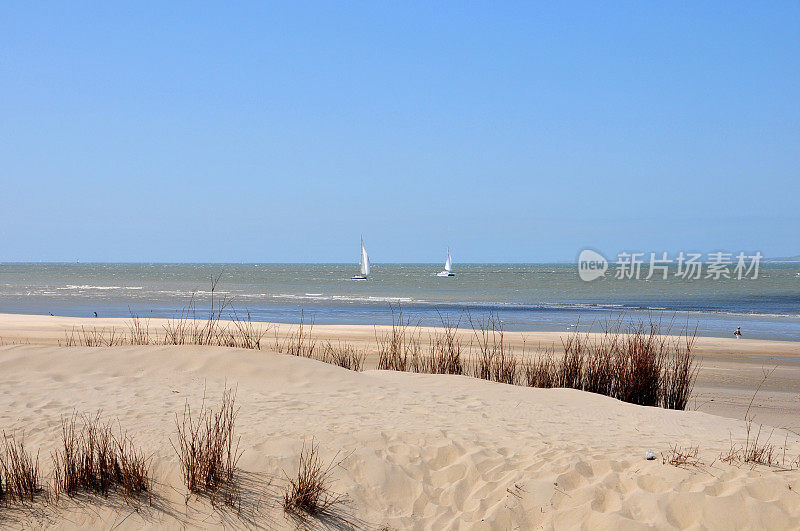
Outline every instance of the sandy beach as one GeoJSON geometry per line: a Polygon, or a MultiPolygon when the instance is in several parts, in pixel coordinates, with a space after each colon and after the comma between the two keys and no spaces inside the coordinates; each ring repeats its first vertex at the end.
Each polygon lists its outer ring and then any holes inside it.
{"type": "MultiPolygon", "coordinates": [[[[489,382],[463,376],[414,374],[370,369],[358,373],[317,361],[273,352],[216,347],[174,346],[58,347],[72,326],[124,328],[124,320],[5,315],[0,318],[0,427],[8,433],[24,431],[26,448],[38,450],[44,478],[51,472],[50,453],[58,442],[61,418],[75,411],[91,413],[101,410],[104,418],[116,419],[151,456],[155,484],[152,501],[136,511],[117,499],[69,499],[56,504],[40,503],[2,512],[3,525],[70,528],[179,528],[183,527],[296,528],[299,522],[285,515],[280,504],[287,474],[296,468],[302,445],[315,439],[324,458],[342,460],[333,472],[335,491],[348,497],[332,519],[301,524],[319,528],[419,529],[688,528],[712,523],[719,528],[790,528],[800,526],[800,471],[722,462],[719,457],[745,438],[744,412],[766,368],[778,367],[757,395],[752,412],[779,451],[795,459],[800,452],[797,390],[800,343],[698,338],[696,351],[703,365],[689,412],[631,405],[607,397],[569,389],[538,389],[489,382]],[[237,387],[242,502],[239,511],[212,506],[207,499],[187,496],[174,449],[176,415],[187,402],[198,408],[204,396],[213,407],[225,385],[237,387]],[[674,445],[699,448],[698,463],[678,467],[661,462],[674,445]],[[643,459],[649,448],[656,452],[656,461],[643,459]]],[[[367,344],[376,336],[369,326],[314,326],[314,337],[367,344]]],[[[559,333],[508,334],[508,341],[521,348],[542,348],[558,340],[559,333]]],[[[279,336],[290,333],[292,326],[273,326],[279,336]]]]}
{"type": "MultiPolygon", "coordinates": [[[[749,406],[757,421],[773,426],[784,427],[800,432],[800,341],[779,341],[726,338],[696,337],[694,345],[694,352],[701,368],[689,408],[735,419],[742,419],[749,406]],[[751,404],[754,392],[760,384],[760,390],[751,404]],[[770,377],[764,380],[764,374],[774,369],[770,377]]],[[[83,328],[87,330],[99,329],[123,333],[128,327],[131,319],[117,318],[85,318],[7,314],[0,314],[0,344],[20,344],[55,345],[64,344],[68,332],[83,328]]],[[[305,328],[320,345],[327,341],[353,344],[366,351],[366,368],[376,368],[376,336],[390,329],[385,326],[355,325],[315,325],[305,328]]],[[[568,332],[505,332],[505,340],[519,356],[534,355],[549,348],[559,349],[568,332]]],[[[264,341],[267,347],[273,347],[298,330],[296,325],[268,323],[254,323],[260,328],[267,330],[264,341]]],[[[153,335],[162,334],[166,319],[151,319],[144,321],[153,335]]],[[[462,326],[458,333],[465,343],[474,342],[474,332],[467,326],[462,326]]],[[[427,342],[428,336],[434,329],[421,328],[419,334],[423,342],[427,342]]]]}
{"type": "Polygon", "coordinates": [[[714,1],[614,3],[256,2],[85,6],[66,3],[12,2],[0,3],[0,111],[0,529],[487,530],[800,529],[800,163],[797,146],[800,130],[800,2],[750,3],[745,10],[714,1]]]}

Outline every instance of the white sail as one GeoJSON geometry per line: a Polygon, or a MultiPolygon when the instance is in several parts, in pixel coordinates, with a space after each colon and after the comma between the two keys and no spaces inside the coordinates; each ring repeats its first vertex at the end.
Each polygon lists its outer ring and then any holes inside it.
{"type": "Polygon", "coordinates": [[[369,275],[370,265],[368,256],[364,244],[362,237],[361,244],[361,250],[360,269],[361,275],[365,276],[365,277],[369,275]]]}
{"type": "Polygon", "coordinates": [[[452,260],[448,247],[447,252],[447,258],[444,266],[444,270],[436,274],[439,277],[453,277],[456,275],[452,271],[452,260]]]}

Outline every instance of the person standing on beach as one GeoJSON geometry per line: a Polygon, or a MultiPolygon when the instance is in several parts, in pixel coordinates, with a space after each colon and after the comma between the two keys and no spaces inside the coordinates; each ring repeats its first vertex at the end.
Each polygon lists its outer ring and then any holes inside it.
{"type": "Polygon", "coordinates": [[[734,337],[735,335],[736,339],[740,339],[741,337],[741,327],[737,327],[737,328],[734,332],[734,337]]]}

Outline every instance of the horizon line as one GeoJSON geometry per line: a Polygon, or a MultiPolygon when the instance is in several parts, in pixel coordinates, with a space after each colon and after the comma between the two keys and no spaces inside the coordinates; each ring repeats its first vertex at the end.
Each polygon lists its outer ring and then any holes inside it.
{"type": "MultiPolygon", "coordinates": [[[[9,261],[0,261],[0,265],[28,265],[32,264],[51,265],[192,265],[358,265],[355,261],[306,262],[300,261],[296,262],[292,261],[257,262],[247,261],[119,261],[69,261],[47,260],[34,261],[26,260],[13,260],[9,261]]],[[[465,261],[457,263],[464,266],[475,265],[574,265],[578,263],[578,259],[570,261],[566,260],[534,261],[480,262],[465,261]]],[[[796,257],[763,257],[761,262],[774,263],[800,263],[800,256],[796,257]]],[[[418,265],[422,266],[437,265],[441,261],[431,262],[371,262],[370,265],[418,265]]],[[[641,264],[645,266],[650,264],[646,261],[641,264]]]]}

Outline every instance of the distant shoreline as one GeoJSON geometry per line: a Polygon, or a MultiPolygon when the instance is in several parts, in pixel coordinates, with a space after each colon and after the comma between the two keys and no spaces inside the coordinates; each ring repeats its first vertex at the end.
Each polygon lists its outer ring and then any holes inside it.
{"type": "MultiPolygon", "coordinates": [[[[56,343],[73,327],[123,330],[129,326],[132,316],[101,316],[97,318],[60,315],[9,313],[0,312],[0,341],[20,338],[30,341],[43,341],[47,343],[56,343]]],[[[711,352],[725,351],[738,356],[750,356],[756,359],[765,359],[771,356],[786,356],[800,360],[800,338],[782,338],[770,339],[745,337],[738,340],[732,336],[704,336],[697,334],[696,339],[699,345],[713,345],[711,352]]],[[[389,330],[392,323],[322,323],[314,320],[306,313],[302,324],[306,329],[320,333],[322,338],[332,339],[339,338],[370,342],[374,340],[375,330],[389,330]]],[[[538,348],[546,344],[558,344],[561,338],[573,333],[576,329],[559,330],[504,330],[511,344],[517,343],[519,347],[538,348]]],[[[299,320],[295,322],[273,321],[252,321],[255,326],[281,331],[294,330],[300,324],[299,320]]],[[[171,318],[151,316],[139,313],[135,317],[150,324],[154,331],[159,331],[171,318]]],[[[669,328],[666,322],[662,321],[662,331],[663,335],[682,336],[687,335],[684,328],[677,327],[669,328]]],[[[466,337],[474,335],[469,323],[463,319],[458,325],[458,332],[466,337]]],[[[442,325],[419,324],[411,320],[421,331],[442,329],[442,325]]],[[[596,335],[602,331],[579,328],[578,332],[596,335]]],[[[202,320],[206,318],[199,311],[195,319],[202,320]]],[[[222,317],[221,323],[233,323],[228,318],[222,317]]],[[[238,318],[243,319],[246,315],[239,311],[238,318]]],[[[690,329],[688,335],[692,335],[694,329],[690,329]]]]}

